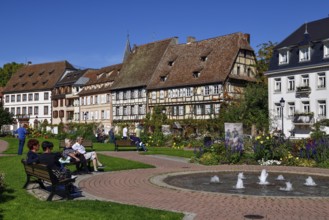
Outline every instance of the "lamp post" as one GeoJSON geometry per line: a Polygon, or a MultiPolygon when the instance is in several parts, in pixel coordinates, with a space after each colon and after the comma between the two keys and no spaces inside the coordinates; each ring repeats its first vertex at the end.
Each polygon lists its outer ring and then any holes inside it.
{"type": "Polygon", "coordinates": [[[283,111],[285,104],[285,99],[284,101],[283,96],[280,101],[281,112],[282,124],[282,136],[284,136],[284,111],[283,111]]]}

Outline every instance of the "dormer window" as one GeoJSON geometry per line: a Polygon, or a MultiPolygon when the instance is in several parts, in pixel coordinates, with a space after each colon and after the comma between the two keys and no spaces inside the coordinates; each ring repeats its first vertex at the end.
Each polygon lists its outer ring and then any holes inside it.
{"type": "Polygon", "coordinates": [[[173,66],[174,62],[175,61],[169,61],[168,64],[169,66],[173,66]]]}
{"type": "Polygon", "coordinates": [[[199,78],[201,74],[199,71],[195,71],[194,73],[193,71],[193,78],[199,78]]]}
{"type": "Polygon", "coordinates": [[[34,72],[32,72],[28,74],[29,77],[33,76],[34,72]]]}
{"type": "Polygon", "coordinates": [[[303,47],[305,48],[300,48],[299,53],[299,61],[301,62],[310,61],[310,47],[303,47]]]}
{"type": "Polygon", "coordinates": [[[167,76],[160,76],[160,81],[163,82],[167,81],[167,76]]]}
{"type": "Polygon", "coordinates": [[[329,58],[329,43],[325,43],[327,44],[324,44],[324,49],[323,47],[324,54],[324,58],[329,58]]]}
{"type": "Polygon", "coordinates": [[[289,62],[289,51],[287,50],[282,50],[284,51],[279,51],[279,65],[288,64],[289,62]]]}
{"type": "Polygon", "coordinates": [[[200,60],[204,62],[207,61],[208,57],[207,59],[207,56],[202,56],[201,55],[200,60]]]}
{"type": "Polygon", "coordinates": [[[21,78],[26,74],[24,73],[23,73],[18,76],[21,78]]]}

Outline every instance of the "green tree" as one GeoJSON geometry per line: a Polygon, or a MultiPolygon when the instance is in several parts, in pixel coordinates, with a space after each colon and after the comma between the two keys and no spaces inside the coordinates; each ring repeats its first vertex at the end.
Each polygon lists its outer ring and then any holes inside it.
{"type": "Polygon", "coordinates": [[[250,84],[245,88],[244,92],[244,96],[239,101],[228,104],[222,104],[221,113],[220,111],[219,119],[221,123],[230,122],[242,122],[245,126],[249,128],[254,124],[258,130],[267,130],[269,125],[268,106],[268,93],[267,86],[263,83],[259,83],[257,84],[250,84]]]}
{"type": "Polygon", "coordinates": [[[13,122],[13,115],[9,112],[5,110],[1,104],[0,105],[0,130],[1,130],[3,125],[12,124],[13,122]]]}
{"type": "Polygon", "coordinates": [[[25,64],[19,64],[15,62],[10,63],[4,64],[3,68],[0,68],[0,87],[4,87],[7,83],[13,74],[20,68],[25,64]]]}
{"type": "Polygon", "coordinates": [[[259,49],[256,55],[257,59],[257,63],[256,66],[257,70],[257,74],[256,76],[259,81],[265,83],[267,83],[267,80],[265,76],[264,75],[265,72],[268,71],[270,63],[270,60],[273,54],[273,50],[277,43],[274,43],[270,41],[266,42],[268,43],[263,43],[257,46],[259,49]]]}

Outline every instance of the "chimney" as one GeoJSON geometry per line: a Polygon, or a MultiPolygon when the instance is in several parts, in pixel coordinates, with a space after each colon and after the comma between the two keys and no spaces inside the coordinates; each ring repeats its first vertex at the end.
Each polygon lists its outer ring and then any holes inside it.
{"type": "Polygon", "coordinates": [[[250,34],[246,33],[245,32],[244,37],[247,41],[250,45],[250,34]]]}
{"type": "Polygon", "coordinates": [[[32,65],[32,61],[28,61],[27,64],[28,65],[32,65]]]}
{"type": "Polygon", "coordinates": [[[196,41],[196,38],[192,36],[188,36],[187,39],[187,44],[188,44],[192,43],[196,41]]]}

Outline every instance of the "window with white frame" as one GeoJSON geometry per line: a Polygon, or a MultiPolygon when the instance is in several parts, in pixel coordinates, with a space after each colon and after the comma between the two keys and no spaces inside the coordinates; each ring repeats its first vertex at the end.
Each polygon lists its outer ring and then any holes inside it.
{"type": "Polygon", "coordinates": [[[173,112],[172,112],[175,117],[177,114],[177,106],[173,106],[173,112]]]}
{"type": "Polygon", "coordinates": [[[210,104],[206,104],[205,107],[205,114],[207,115],[212,113],[212,110],[211,112],[212,105],[210,104]]]}
{"type": "Polygon", "coordinates": [[[90,96],[88,96],[87,99],[87,105],[90,105],[91,103],[90,96]]]}
{"type": "Polygon", "coordinates": [[[326,101],[324,100],[319,100],[318,103],[318,116],[320,116],[325,117],[326,115],[326,101]]]}
{"type": "Polygon", "coordinates": [[[320,73],[316,74],[318,75],[318,79],[317,82],[318,88],[326,88],[326,77],[325,72],[320,73]]]}
{"type": "Polygon", "coordinates": [[[327,44],[324,44],[324,50],[323,48],[324,54],[324,58],[329,58],[329,43],[325,43],[327,44]]]}
{"type": "Polygon", "coordinates": [[[120,91],[119,94],[119,100],[122,100],[123,98],[123,91],[120,91]]]}
{"type": "Polygon", "coordinates": [[[281,90],[281,78],[277,78],[275,79],[274,80],[274,91],[276,92],[280,92],[281,90]]]}
{"type": "Polygon", "coordinates": [[[181,89],[180,90],[180,97],[185,97],[186,95],[186,90],[187,89],[183,88],[181,89]]]}
{"type": "Polygon", "coordinates": [[[124,106],[123,109],[123,115],[126,115],[124,116],[128,115],[127,108],[127,106],[124,106]]]}
{"type": "Polygon", "coordinates": [[[131,91],[129,89],[126,93],[126,98],[129,99],[131,98],[131,91]]]}
{"type": "Polygon", "coordinates": [[[34,115],[38,115],[39,113],[39,107],[38,106],[34,106],[34,115]]]}
{"type": "Polygon", "coordinates": [[[22,107],[22,114],[25,115],[27,114],[27,108],[26,107],[22,107]]]}
{"type": "Polygon", "coordinates": [[[302,86],[306,87],[309,86],[309,76],[307,73],[306,75],[302,75],[302,86]]]}
{"type": "Polygon", "coordinates": [[[17,102],[20,102],[21,100],[21,95],[19,95],[21,94],[17,95],[16,99],[17,97],[17,102]]]}
{"type": "Polygon", "coordinates": [[[290,76],[292,77],[288,77],[288,91],[294,91],[295,89],[295,80],[294,76],[290,76]]]}
{"type": "Polygon", "coordinates": [[[160,99],[164,99],[165,95],[165,94],[164,90],[160,90],[160,99]]]}
{"type": "Polygon", "coordinates": [[[156,91],[153,91],[151,94],[153,100],[157,99],[156,98],[156,91]]]}
{"type": "Polygon", "coordinates": [[[127,115],[131,115],[131,106],[127,106],[127,115]]]}
{"type": "Polygon", "coordinates": [[[143,105],[138,105],[138,114],[144,114],[144,110],[143,105]]]}
{"type": "Polygon", "coordinates": [[[23,102],[27,101],[27,94],[23,94],[23,99],[22,100],[23,102]]]}
{"type": "Polygon", "coordinates": [[[189,96],[187,97],[192,96],[192,94],[193,88],[191,87],[189,88],[187,88],[186,92],[186,96],[189,96]]]}
{"type": "Polygon", "coordinates": [[[15,95],[11,95],[11,102],[15,102],[15,95]]]}
{"type": "Polygon", "coordinates": [[[8,103],[9,103],[9,95],[6,95],[5,98],[5,102],[8,103]]]}
{"type": "Polygon", "coordinates": [[[299,51],[299,60],[300,62],[309,61],[310,59],[310,47],[302,47],[304,48],[300,48],[299,51]]]}
{"type": "Polygon", "coordinates": [[[39,93],[35,93],[34,96],[34,101],[39,101],[39,93]]]}
{"type": "Polygon", "coordinates": [[[179,110],[179,114],[180,116],[184,115],[184,106],[179,106],[178,109],[179,110]]]}
{"type": "Polygon", "coordinates": [[[220,104],[214,104],[214,112],[215,114],[219,114],[220,112],[220,104]]]}
{"type": "Polygon", "coordinates": [[[11,107],[11,111],[10,112],[15,115],[15,108],[13,107],[11,107]]]}
{"type": "Polygon", "coordinates": [[[214,95],[215,94],[219,94],[219,90],[220,91],[219,85],[214,85],[213,90],[214,95]]]}
{"type": "Polygon", "coordinates": [[[33,101],[33,94],[31,92],[28,96],[28,101],[33,101]]]}
{"type": "Polygon", "coordinates": [[[290,63],[289,62],[289,51],[287,50],[283,50],[279,52],[279,65],[286,64],[290,63]]]}
{"type": "Polygon", "coordinates": [[[111,99],[111,95],[110,94],[106,94],[106,103],[110,103],[111,99]]]}
{"type": "Polygon", "coordinates": [[[204,95],[209,95],[210,93],[210,87],[209,86],[205,86],[204,89],[204,95]]]}
{"type": "Polygon", "coordinates": [[[196,113],[197,115],[201,115],[202,113],[202,105],[196,105],[196,113]]]}
{"type": "Polygon", "coordinates": [[[295,103],[293,102],[288,102],[288,117],[290,117],[294,116],[295,112],[295,103]]]}
{"type": "Polygon", "coordinates": [[[48,115],[49,113],[49,107],[48,106],[44,106],[44,115],[48,115]]]}
{"type": "Polygon", "coordinates": [[[101,119],[105,119],[105,111],[103,110],[101,110],[101,119]]]}
{"type": "Polygon", "coordinates": [[[16,114],[19,115],[21,114],[21,109],[22,108],[18,107],[16,109],[16,114]]]}
{"type": "Polygon", "coordinates": [[[275,116],[281,118],[282,116],[282,110],[281,112],[282,107],[281,107],[280,103],[275,103],[275,110],[274,108],[275,112],[275,116]]]}
{"type": "Polygon", "coordinates": [[[126,100],[127,98],[127,91],[124,91],[123,94],[123,99],[126,100]]]}
{"type": "Polygon", "coordinates": [[[310,105],[309,101],[303,101],[302,104],[302,108],[304,113],[309,113],[310,111],[310,105]]]}
{"type": "Polygon", "coordinates": [[[44,92],[44,100],[49,100],[49,93],[48,92],[44,92]]]}

